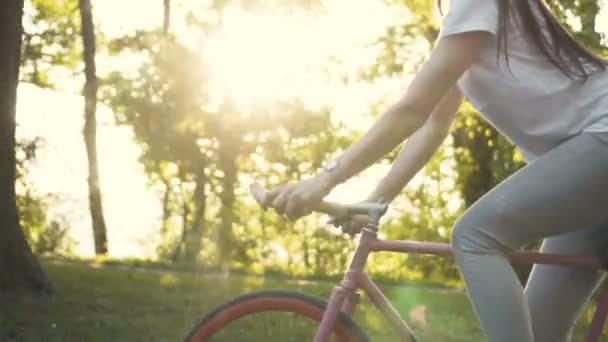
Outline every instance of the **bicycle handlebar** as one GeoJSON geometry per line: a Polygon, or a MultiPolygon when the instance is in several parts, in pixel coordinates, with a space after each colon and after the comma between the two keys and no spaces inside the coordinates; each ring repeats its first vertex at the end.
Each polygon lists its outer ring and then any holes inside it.
{"type": "MultiPolygon", "coordinates": [[[[371,218],[375,218],[378,220],[387,211],[388,205],[380,202],[370,202],[354,204],[349,204],[345,205],[326,201],[322,201],[314,210],[314,211],[327,214],[336,218],[346,218],[355,215],[367,215],[371,218]]],[[[264,208],[268,206],[266,202],[267,191],[260,185],[254,182],[250,187],[250,192],[259,204],[264,208]]]]}

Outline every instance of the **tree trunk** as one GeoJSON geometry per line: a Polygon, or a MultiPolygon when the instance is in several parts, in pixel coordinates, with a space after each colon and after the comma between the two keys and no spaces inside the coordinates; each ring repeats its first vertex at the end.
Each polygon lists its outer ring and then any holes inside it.
{"type": "Polygon", "coordinates": [[[182,260],[183,254],[185,248],[188,226],[189,228],[190,214],[191,210],[190,208],[190,204],[187,197],[184,194],[184,185],[187,181],[184,174],[180,170],[180,189],[182,209],[181,217],[182,221],[182,227],[179,238],[176,242],[176,244],[173,252],[172,261],[175,262],[182,260]]]}
{"type": "Polygon", "coordinates": [[[161,233],[161,237],[165,237],[168,231],[169,221],[171,215],[171,211],[169,207],[170,199],[171,199],[170,195],[171,189],[169,182],[164,179],[163,178],[164,190],[162,202],[162,214],[161,233]]]}
{"type": "Polygon", "coordinates": [[[315,274],[323,273],[325,271],[321,269],[321,262],[322,264],[321,258],[321,254],[322,252],[319,243],[320,243],[318,240],[317,243],[315,245],[315,251],[314,262],[315,274]]]}
{"type": "Polygon", "coordinates": [[[478,120],[476,127],[460,127],[454,130],[452,134],[455,148],[461,148],[468,151],[471,160],[463,158],[457,153],[456,160],[459,165],[459,170],[465,170],[471,167],[470,172],[460,172],[458,176],[463,184],[462,193],[466,207],[469,207],[497,184],[493,174],[493,160],[495,147],[491,146],[488,141],[492,140],[496,144],[498,133],[496,130],[484,121],[478,120]],[[489,132],[488,136],[484,133],[489,132]]]}
{"type": "Polygon", "coordinates": [[[235,183],[237,179],[237,166],[236,161],[238,153],[238,139],[229,135],[224,135],[219,142],[219,166],[223,173],[222,183],[222,192],[220,196],[221,204],[220,214],[221,224],[219,225],[217,234],[218,240],[218,244],[219,265],[224,272],[228,272],[232,255],[233,227],[234,221],[235,187],[235,183]]]}
{"type": "Polygon", "coordinates": [[[201,250],[202,237],[204,232],[206,205],[206,195],[207,197],[206,189],[207,181],[206,176],[204,173],[204,166],[199,169],[200,172],[197,178],[195,191],[192,199],[194,207],[194,215],[191,226],[187,233],[187,237],[185,242],[184,257],[185,261],[191,263],[195,263],[198,256],[201,250]]]}
{"type": "Polygon", "coordinates": [[[154,162],[155,170],[163,184],[164,188],[162,200],[162,211],[161,234],[161,238],[165,238],[168,232],[169,220],[171,216],[170,202],[171,198],[171,194],[172,188],[169,179],[166,178],[164,174],[159,160],[154,162]]]}
{"type": "Polygon", "coordinates": [[[95,55],[95,35],[90,0],[79,0],[82,27],[81,31],[84,49],[83,50],[83,57],[85,65],[85,72],[86,82],[84,87],[85,111],[84,138],[87,152],[89,176],[88,179],[89,201],[94,238],[95,252],[98,255],[103,255],[108,253],[106,225],[104,220],[98,168],[96,136],[96,113],[98,82],[96,74],[95,55]]]}
{"type": "Polygon", "coordinates": [[[163,0],[164,10],[163,15],[164,13],[163,22],[163,33],[168,34],[170,29],[171,15],[171,5],[170,0],[163,0]]]}
{"type": "Polygon", "coordinates": [[[310,269],[309,252],[308,237],[307,239],[306,235],[302,241],[303,259],[305,268],[307,272],[310,269]]]}
{"type": "Polygon", "coordinates": [[[15,181],[16,175],[15,140],[16,118],[16,103],[21,47],[23,0],[6,0],[0,10],[0,292],[7,292],[26,291],[36,293],[51,292],[51,284],[34,255],[25,238],[23,231],[20,226],[16,203],[15,181]]]}

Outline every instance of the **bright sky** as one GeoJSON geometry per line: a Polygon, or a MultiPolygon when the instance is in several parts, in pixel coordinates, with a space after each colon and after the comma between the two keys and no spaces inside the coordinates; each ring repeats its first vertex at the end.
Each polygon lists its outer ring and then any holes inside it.
{"type": "MultiPolygon", "coordinates": [[[[51,215],[63,216],[70,224],[72,236],[79,241],[77,252],[84,255],[91,255],[93,251],[91,224],[88,210],[87,173],[86,152],[82,134],[84,105],[80,96],[43,90],[28,84],[20,84],[18,105],[18,137],[23,138],[44,137],[44,143],[29,176],[39,194],[52,194],[59,198],[52,203],[51,215]]],[[[98,112],[98,149],[103,202],[110,243],[110,252],[114,255],[128,255],[145,254],[151,252],[153,246],[144,246],[139,242],[149,238],[159,218],[160,206],[153,193],[146,188],[145,176],[137,160],[140,151],[132,142],[132,135],[128,127],[115,127],[112,112],[101,106],[98,112]]]]}
{"type": "MultiPolygon", "coordinates": [[[[336,55],[343,63],[333,68],[350,76],[362,65],[372,64],[377,53],[366,45],[380,34],[386,26],[397,21],[402,22],[407,13],[388,8],[379,0],[326,0],[326,12],[314,15],[298,12],[283,17],[269,11],[252,15],[236,10],[226,11],[224,18],[225,29],[205,42],[206,60],[210,63],[218,93],[230,91],[244,108],[267,104],[278,98],[299,96],[312,107],[332,105],[335,118],[362,130],[369,125],[366,113],[372,103],[398,95],[408,80],[381,79],[373,84],[357,82],[344,86],[339,78],[328,78],[325,69],[327,58],[336,55]]],[[[61,205],[53,205],[53,213],[65,216],[72,227],[73,236],[79,241],[78,253],[91,256],[93,249],[87,198],[85,153],[82,135],[82,99],[77,95],[40,90],[27,85],[21,85],[18,108],[19,137],[43,136],[46,142],[31,176],[39,193],[59,194],[61,205]]],[[[146,187],[146,179],[137,161],[138,148],[132,143],[130,129],[115,127],[112,113],[102,106],[99,111],[99,160],[105,215],[107,220],[111,254],[115,256],[152,256],[160,215],[160,206],[157,196],[146,187]]],[[[146,0],[94,0],[94,18],[108,39],[136,30],[161,26],[162,20],[162,2],[146,0]]],[[[367,176],[339,190],[333,199],[353,199],[353,194],[362,199],[382,172],[376,169],[367,176]]],[[[135,58],[110,59],[99,56],[98,63],[100,74],[116,68],[127,72],[137,65],[135,58]]],[[[199,2],[175,0],[173,30],[196,42],[177,17],[188,8],[183,4],[194,3],[203,8],[206,1],[199,2]]],[[[604,11],[598,26],[608,32],[608,12],[604,11]]],[[[80,85],[72,84],[68,88],[79,89],[80,85]]]]}

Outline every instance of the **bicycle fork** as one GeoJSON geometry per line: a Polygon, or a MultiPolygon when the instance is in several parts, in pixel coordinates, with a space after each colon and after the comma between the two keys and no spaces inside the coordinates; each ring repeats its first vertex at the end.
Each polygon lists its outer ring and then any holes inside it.
{"type": "Polygon", "coordinates": [[[349,268],[339,286],[337,286],[332,290],[332,294],[320,325],[314,340],[316,342],[326,342],[330,336],[334,324],[341,311],[349,316],[353,314],[360,300],[360,296],[357,292],[358,286],[358,280],[363,271],[370,252],[370,243],[376,236],[376,232],[366,227],[363,231],[360,237],[358,246],[352,257],[349,268]]]}
{"type": "Polygon", "coordinates": [[[334,324],[340,312],[352,316],[360,301],[360,296],[357,289],[362,289],[377,308],[382,312],[392,325],[402,341],[413,342],[418,341],[409,327],[400,318],[398,312],[394,309],[369,277],[364,272],[365,265],[370,252],[372,252],[377,241],[377,231],[372,226],[364,229],[361,235],[358,246],[352,258],[349,269],[346,273],[340,285],[334,288],[319,328],[314,340],[316,342],[327,342],[329,338],[334,324]]]}

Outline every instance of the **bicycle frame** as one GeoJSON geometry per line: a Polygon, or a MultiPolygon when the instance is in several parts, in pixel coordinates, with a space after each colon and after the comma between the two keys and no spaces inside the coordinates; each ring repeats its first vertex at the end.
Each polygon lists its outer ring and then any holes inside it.
{"type": "MultiPolygon", "coordinates": [[[[453,255],[450,246],[446,244],[425,242],[384,240],[378,238],[376,229],[368,227],[363,230],[351,261],[349,268],[339,286],[334,288],[322,321],[315,337],[315,342],[323,342],[327,341],[333,325],[340,311],[352,316],[360,300],[359,290],[362,290],[388,321],[401,340],[405,342],[416,341],[414,334],[382,292],[364,271],[368,256],[373,252],[390,252],[433,255],[446,257],[453,255]]],[[[570,267],[579,267],[594,269],[602,269],[600,262],[595,258],[565,255],[523,252],[515,252],[507,255],[512,262],[521,263],[549,264],[570,267]]],[[[586,338],[586,342],[599,342],[605,320],[608,313],[608,287],[604,287],[601,292],[592,322],[586,338]]]]}
{"type": "MultiPolygon", "coordinates": [[[[387,205],[381,200],[376,203],[364,202],[351,205],[344,205],[322,201],[315,210],[329,215],[335,218],[346,218],[355,215],[366,215],[370,218],[367,226],[363,229],[351,261],[349,268],[339,286],[334,288],[320,325],[315,337],[314,342],[326,342],[340,311],[352,316],[360,300],[359,289],[363,291],[389,322],[401,340],[405,342],[416,341],[414,334],[381,291],[364,271],[369,254],[373,252],[390,252],[433,255],[440,256],[452,256],[452,251],[449,245],[438,243],[411,241],[381,240],[377,236],[379,222],[381,217],[386,213],[387,205]]],[[[506,255],[512,262],[530,264],[546,264],[599,270],[603,268],[598,258],[554,254],[523,252],[514,252],[506,255]]],[[[599,342],[603,326],[608,314],[608,286],[605,286],[601,291],[595,312],[585,342],[599,342]]],[[[250,188],[252,195],[263,207],[267,204],[266,197],[266,192],[259,184],[253,183],[250,188]]]]}

